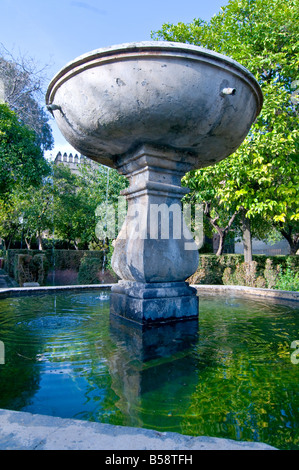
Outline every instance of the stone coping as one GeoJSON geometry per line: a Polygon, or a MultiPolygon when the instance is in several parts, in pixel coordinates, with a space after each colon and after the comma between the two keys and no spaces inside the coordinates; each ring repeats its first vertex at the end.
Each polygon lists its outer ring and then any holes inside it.
{"type": "Polygon", "coordinates": [[[234,295],[240,297],[244,297],[248,298],[253,297],[258,297],[266,299],[270,299],[278,301],[282,300],[295,301],[299,301],[299,291],[288,291],[272,289],[262,288],[258,288],[242,286],[230,285],[198,285],[191,285],[196,288],[199,293],[207,293],[211,294],[218,293],[225,295],[234,295]]]}
{"type": "Polygon", "coordinates": [[[35,294],[55,293],[72,290],[77,291],[86,290],[111,289],[113,284],[93,284],[91,285],[77,285],[55,286],[50,286],[28,287],[2,288],[0,290],[0,298],[3,297],[24,295],[35,294]]]}
{"type": "Polygon", "coordinates": [[[264,443],[237,441],[227,439],[199,436],[189,436],[171,432],[161,432],[140,428],[111,425],[100,423],[54,417],[23,412],[0,409],[0,450],[113,450],[117,451],[128,450],[166,450],[175,453],[180,450],[196,451],[201,450],[279,450],[264,443]]]}
{"type": "MultiPolygon", "coordinates": [[[[284,300],[299,301],[299,291],[287,291],[271,289],[231,285],[216,285],[194,284],[191,286],[197,289],[198,293],[207,293],[212,294],[217,293],[225,295],[232,295],[246,297],[255,297],[266,298],[279,301],[280,300],[284,300]]],[[[78,291],[85,290],[111,289],[111,287],[116,284],[112,283],[108,284],[74,285],[58,286],[21,287],[7,288],[0,288],[0,298],[3,297],[33,294],[63,292],[63,291],[74,290],[78,291]]]]}

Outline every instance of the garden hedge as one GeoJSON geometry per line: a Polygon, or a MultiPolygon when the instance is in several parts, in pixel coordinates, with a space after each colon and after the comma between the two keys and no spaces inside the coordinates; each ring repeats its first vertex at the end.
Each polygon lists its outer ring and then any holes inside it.
{"type": "Polygon", "coordinates": [[[259,255],[253,255],[253,263],[244,263],[244,256],[240,254],[227,254],[219,256],[208,254],[202,254],[199,258],[199,264],[196,273],[187,280],[192,284],[231,285],[242,285],[254,287],[258,287],[273,288],[276,282],[280,267],[283,272],[288,265],[295,273],[299,271],[299,256],[289,256],[279,255],[275,256],[259,255]]]}
{"type": "Polygon", "coordinates": [[[40,283],[44,284],[46,280],[46,276],[39,276],[36,270],[36,266],[40,261],[41,254],[45,260],[42,264],[43,268],[47,266],[47,272],[54,269],[56,270],[63,271],[70,270],[79,273],[81,262],[83,258],[92,258],[97,260],[98,265],[102,267],[103,261],[103,252],[99,251],[75,250],[45,250],[45,251],[21,249],[13,249],[5,251],[4,264],[4,268],[8,275],[16,280],[19,284],[24,282],[23,267],[25,262],[31,273],[27,276],[29,280],[39,278],[40,283]],[[20,267],[22,271],[20,274],[20,267]]]}
{"type": "MultiPolygon", "coordinates": [[[[245,263],[243,255],[239,254],[226,254],[219,256],[212,254],[200,254],[197,272],[188,279],[191,284],[234,285],[242,285],[254,287],[260,287],[273,288],[277,281],[279,272],[284,271],[287,267],[291,269],[294,274],[299,272],[299,256],[289,256],[279,255],[275,256],[259,255],[253,255],[253,262],[249,264],[245,263]]],[[[32,257],[31,264],[32,270],[36,269],[36,265],[42,265],[44,272],[53,269],[63,271],[71,270],[78,275],[78,282],[81,284],[99,283],[99,275],[103,266],[103,251],[88,250],[46,250],[42,252],[38,250],[12,250],[6,251],[4,267],[8,274],[18,282],[20,278],[19,267],[19,262],[24,263],[24,258],[18,255],[28,255],[32,257]],[[44,262],[41,263],[40,255],[44,255],[44,262]]],[[[44,283],[44,277],[37,271],[32,273],[34,278],[38,278],[44,283]]]]}

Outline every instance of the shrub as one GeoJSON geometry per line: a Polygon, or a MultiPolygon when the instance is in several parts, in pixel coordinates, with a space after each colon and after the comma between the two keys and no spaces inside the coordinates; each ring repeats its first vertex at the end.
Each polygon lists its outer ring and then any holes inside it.
{"type": "MultiPolygon", "coordinates": [[[[41,268],[46,274],[50,269],[60,271],[66,271],[78,273],[80,268],[81,259],[85,256],[99,259],[98,262],[102,267],[103,261],[103,251],[65,250],[48,249],[42,252],[38,250],[16,249],[10,249],[5,252],[4,268],[8,275],[16,280],[20,285],[19,278],[19,263],[18,259],[19,255],[34,257],[34,261],[31,267],[32,271],[36,271],[36,264],[40,263],[39,258],[35,259],[35,256],[43,255],[43,267],[41,268]]],[[[31,275],[27,274],[26,280],[21,282],[29,282],[33,280],[31,275]]],[[[42,286],[45,282],[45,279],[40,283],[42,286]]],[[[23,273],[21,277],[25,279],[25,274],[23,273]]]]}
{"type": "Polygon", "coordinates": [[[29,269],[33,278],[33,281],[37,282],[41,285],[45,285],[48,273],[50,266],[50,264],[45,254],[35,254],[37,255],[33,256],[31,261],[29,265],[29,269]]]}
{"type": "Polygon", "coordinates": [[[277,274],[276,282],[274,287],[277,289],[282,290],[295,291],[299,291],[299,273],[295,271],[293,267],[295,265],[294,264],[291,259],[287,259],[286,267],[285,270],[284,270],[280,268],[277,274]]]}
{"type": "Polygon", "coordinates": [[[219,257],[215,255],[201,255],[199,259],[199,265],[196,273],[187,280],[193,284],[221,284],[222,277],[223,271],[222,266],[219,262],[219,257]]]}
{"type": "Polygon", "coordinates": [[[79,284],[99,284],[101,281],[101,274],[102,266],[99,260],[99,258],[93,257],[84,256],[81,261],[81,262],[78,274],[78,280],[79,284]]]}
{"type": "Polygon", "coordinates": [[[273,266],[273,262],[269,257],[266,261],[266,263],[264,273],[264,277],[266,282],[266,286],[271,289],[273,289],[277,283],[278,277],[280,270],[280,264],[275,267],[273,266]]]}
{"type": "Polygon", "coordinates": [[[234,285],[235,283],[234,274],[233,276],[232,268],[228,267],[227,266],[224,270],[223,274],[222,279],[224,285],[234,285]]]}
{"type": "Polygon", "coordinates": [[[44,254],[37,254],[33,256],[28,254],[19,254],[15,257],[14,268],[14,278],[18,283],[21,287],[26,282],[37,282],[41,285],[45,284],[48,272],[50,266],[48,260],[44,254]]]}
{"type": "Polygon", "coordinates": [[[74,250],[54,250],[52,253],[52,257],[54,253],[54,263],[55,269],[64,270],[74,270],[78,272],[80,268],[82,259],[85,257],[90,257],[98,259],[98,263],[102,265],[103,261],[103,251],[96,251],[74,250]]]}
{"type": "MultiPolygon", "coordinates": [[[[200,255],[199,265],[196,273],[187,280],[193,284],[210,284],[239,285],[263,288],[277,288],[276,283],[280,280],[280,286],[292,286],[290,282],[287,283],[287,276],[290,280],[292,275],[294,280],[295,279],[299,270],[299,256],[285,256],[281,255],[269,257],[265,255],[253,255],[253,263],[243,263],[244,258],[243,255],[233,254],[226,254],[221,256],[211,255],[200,255]]],[[[294,281],[293,289],[298,284],[294,281]]]]}

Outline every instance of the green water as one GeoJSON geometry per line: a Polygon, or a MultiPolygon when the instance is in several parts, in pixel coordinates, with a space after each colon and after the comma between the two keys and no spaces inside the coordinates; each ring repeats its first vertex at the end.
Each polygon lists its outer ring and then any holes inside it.
{"type": "Polygon", "coordinates": [[[292,342],[299,339],[299,308],[297,303],[277,304],[260,300],[245,300],[228,297],[201,297],[199,321],[152,329],[143,334],[134,329],[129,331],[122,325],[111,323],[109,316],[109,294],[98,291],[80,293],[55,294],[2,299],[0,303],[0,340],[5,344],[5,364],[0,365],[0,408],[19,410],[42,414],[183,433],[262,442],[284,449],[298,449],[298,380],[299,366],[290,357],[296,351],[290,347],[292,342]]]}

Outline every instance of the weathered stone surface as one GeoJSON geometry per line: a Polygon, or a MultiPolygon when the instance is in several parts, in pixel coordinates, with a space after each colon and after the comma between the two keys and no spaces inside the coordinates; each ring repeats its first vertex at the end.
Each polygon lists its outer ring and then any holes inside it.
{"type": "Polygon", "coordinates": [[[158,283],[142,283],[126,281],[120,281],[118,284],[113,286],[110,299],[110,310],[112,314],[122,316],[127,319],[135,322],[144,324],[170,322],[178,320],[194,318],[198,317],[198,298],[196,294],[196,290],[187,285],[187,283],[180,282],[158,283]]]}
{"type": "Polygon", "coordinates": [[[145,145],[138,148],[132,155],[117,159],[117,170],[129,178],[130,186],[123,193],[128,201],[128,211],[125,221],[116,241],[112,261],[112,266],[117,275],[122,279],[118,286],[113,287],[111,298],[111,312],[139,323],[146,323],[172,321],[188,317],[198,316],[198,302],[195,291],[182,282],[196,271],[198,264],[198,251],[184,220],[181,208],[181,200],[187,189],[180,186],[181,177],[194,165],[194,157],[173,151],[158,149],[145,145]]]}
{"type": "Polygon", "coordinates": [[[118,171],[127,176],[130,182],[129,188],[123,192],[128,201],[128,210],[126,219],[116,241],[112,262],[112,266],[117,275],[122,279],[144,283],[175,282],[185,280],[196,271],[198,264],[198,254],[196,245],[191,251],[189,245],[193,239],[185,223],[181,210],[181,199],[187,192],[186,188],[182,188],[180,182],[182,177],[194,162],[192,157],[188,159],[174,151],[158,150],[149,146],[143,146],[130,156],[123,159],[118,159],[118,171]]]}
{"type": "Polygon", "coordinates": [[[229,295],[238,296],[244,298],[259,298],[267,299],[276,303],[279,303],[287,301],[299,301],[299,291],[290,291],[273,289],[231,285],[203,285],[193,285],[197,289],[199,296],[201,293],[214,295],[217,294],[224,295],[222,296],[229,295]]]}
{"type": "Polygon", "coordinates": [[[277,450],[272,447],[263,443],[247,442],[239,442],[231,440],[208,437],[197,437],[187,436],[175,433],[163,433],[150,430],[125,427],[60,418],[6,410],[0,410],[0,450],[113,450],[117,451],[126,450],[205,450],[277,450]]]}
{"type": "Polygon", "coordinates": [[[262,94],[254,77],[242,66],[230,58],[197,46],[176,43],[155,41],[119,45],[93,51],[78,58],[64,67],[53,79],[48,90],[46,100],[47,104],[54,107],[52,111],[59,127],[67,140],[82,154],[110,166],[115,166],[115,159],[120,155],[130,153],[141,144],[164,146],[192,153],[196,156],[195,168],[212,164],[234,152],[245,138],[252,123],[259,112],[262,104],[262,94]],[[225,88],[235,90],[230,94],[222,93],[225,88]]]}

